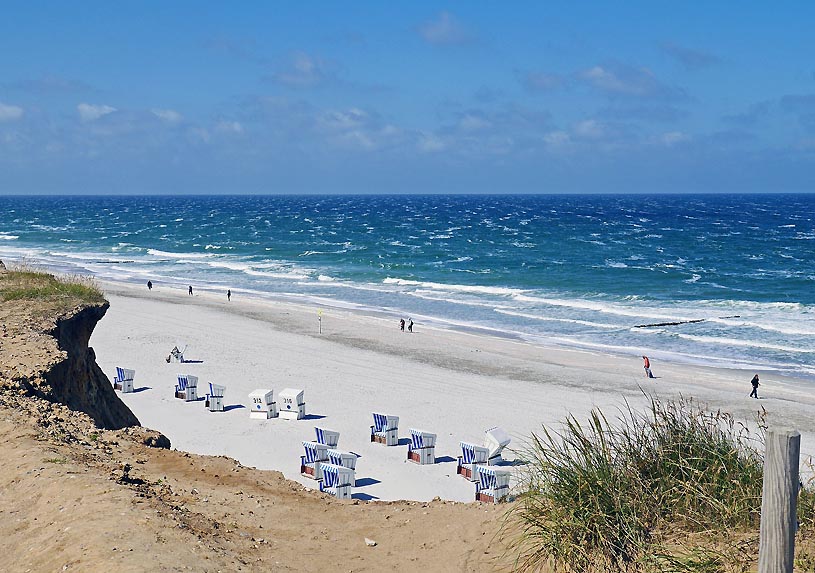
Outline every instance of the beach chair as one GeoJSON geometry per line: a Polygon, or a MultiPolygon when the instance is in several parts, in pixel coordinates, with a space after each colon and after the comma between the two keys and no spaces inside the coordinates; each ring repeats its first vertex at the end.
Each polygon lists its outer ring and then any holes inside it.
{"type": "Polygon", "coordinates": [[[298,420],[305,417],[305,411],[304,390],[298,389],[286,388],[279,393],[279,399],[280,403],[279,410],[279,418],[298,420]]]}
{"type": "Polygon", "coordinates": [[[335,465],[344,467],[352,470],[351,481],[350,480],[351,485],[355,485],[355,467],[358,456],[354,453],[333,449],[328,449],[328,463],[335,465]]]}
{"type": "Polygon", "coordinates": [[[502,470],[483,465],[474,466],[477,474],[475,501],[498,503],[508,498],[509,494],[509,487],[511,472],[507,470],[502,470]]]}
{"type": "Polygon", "coordinates": [[[197,388],[197,384],[198,380],[197,376],[191,375],[177,375],[178,383],[175,387],[175,397],[187,401],[195,401],[198,399],[197,388]]]}
{"type": "Polygon", "coordinates": [[[116,367],[116,375],[114,378],[114,389],[120,390],[123,393],[130,393],[134,391],[134,386],[135,370],[118,367],[116,367]]]}
{"type": "Polygon", "coordinates": [[[507,433],[501,427],[494,427],[486,431],[485,436],[485,447],[489,448],[488,461],[488,465],[496,465],[503,461],[502,456],[502,451],[511,441],[511,439],[507,433]]]}
{"type": "Polygon", "coordinates": [[[220,412],[224,411],[223,399],[225,391],[225,386],[209,383],[210,391],[206,396],[206,401],[205,405],[209,410],[211,412],[220,412]]]}
{"type": "Polygon", "coordinates": [[[329,463],[342,466],[354,470],[358,456],[357,454],[336,449],[328,449],[328,459],[329,463]]]}
{"type": "Polygon", "coordinates": [[[299,457],[301,458],[300,470],[301,474],[308,477],[319,480],[321,476],[320,466],[328,461],[328,446],[314,442],[303,441],[304,455],[299,457]]]}
{"type": "Polygon", "coordinates": [[[475,471],[476,465],[486,465],[488,460],[489,452],[488,448],[465,442],[460,443],[462,455],[458,457],[457,474],[462,476],[471,481],[475,481],[478,479],[475,471]]]}
{"type": "Polygon", "coordinates": [[[250,406],[250,418],[255,419],[266,419],[273,418],[278,416],[277,405],[273,397],[273,390],[267,389],[258,389],[249,394],[250,406]]]}
{"type": "Polygon", "coordinates": [[[331,448],[335,448],[337,447],[340,434],[338,431],[331,430],[318,427],[315,427],[316,439],[318,443],[327,445],[331,448]]]}
{"type": "Polygon", "coordinates": [[[338,465],[327,463],[321,464],[322,476],[319,486],[321,491],[330,494],[339,499],[351,499],[351,492],[354,482],[354,473],[351,469],[338,465]]]}
{"type": "Polygon", "coordinates": [[[387,446],[394,446],[398,445],[398,427],[399,417],[381,414],[373,413],[374,424],[371,428],[371,437],[370,441],[383,444],[387,446]]]}
{"type": "Polygon", "coordinates": [[[408,446],[407,459],[422,465],[431,464],[435,464],[435,447],[437,435],[435,434],[411,428],[409,431],[411,440],[408,446]]]}

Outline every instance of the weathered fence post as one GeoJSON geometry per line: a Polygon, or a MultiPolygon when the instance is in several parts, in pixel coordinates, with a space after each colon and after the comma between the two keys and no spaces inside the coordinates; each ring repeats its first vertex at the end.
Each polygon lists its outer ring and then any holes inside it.
{"type": "Polygon", "coordinates": [[[772,429],[766,435],[760,531],[759,566],[759,573],[793,573],[794,541],[797,524],[797,502],[799,490],[799,474],[800,432],[793,430],[772,429]]]}

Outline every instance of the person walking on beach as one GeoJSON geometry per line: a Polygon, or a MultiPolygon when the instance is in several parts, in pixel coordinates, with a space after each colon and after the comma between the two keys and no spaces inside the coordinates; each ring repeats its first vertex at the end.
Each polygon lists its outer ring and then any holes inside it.
{"type": "Polygon", "coordinates": [[[410,317],[409,319],[408,328],[408,332],[413,332],[413,327],[414,323],[410,317]]]}
{"type": "Polygon", "coordinates": [[[228,289],[227,294],[228,301],[231,301],[231,289],[228,289]]]}
{"type": "Polygon", "coordinates": [[[149,291],[151,291],[153,286],[151,281],[149,279],[147,282],[147,287],[149,291]]]}
{"type": "Polygon", "coordinates": [[[752,386],[752,390],[749,396],[758,399],[757,393],[757,389],[760,384],[759,383],[759,375],[755,374],[751,381],[752,386]]]}
{"type": "Polygon", "coordinates": [[[642,357],[644,361],[644,369],[646,377],[651,378],[655,378],[650,368],[650,361],[648,357],[643,355],[642,357]]]}
{"type": "Polygon", "coordinates": [[[190,285],[188,289],[188,295],[192,296],[193,294],[193,287],[190,285]]]}
{"type": "Polygon", "coordinates": [[[405,321],[402,317],[399,322],[400,324],[400,331],[404,331],[405,329],[405,321]]]}

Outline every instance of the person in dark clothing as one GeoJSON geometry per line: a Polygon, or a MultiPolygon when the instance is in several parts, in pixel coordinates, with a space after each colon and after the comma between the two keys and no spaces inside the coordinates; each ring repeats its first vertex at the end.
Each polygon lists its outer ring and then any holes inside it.
{"type": "Polygon", "coordinates": [[[412,334],[413,329],[414,321],[413,323],[412,319],[409,319],[408,328],[408,332],[411,332],[412,334]]]}
{"type": "Polygon", "coordinates": [[[153,286],[151,281],[149,280],[148,279],[147,284],[148,290],[151,291],[153,286]]]}
{"type": "Polygon", "coordinates": [[[188,295],[192,296],[193,294],[193,287],[190,285],[188,289],[188,295]]]}
{"type": "Polygon", "coordinates": [[[760,384],[759,383],[759,375],[755,374],[751,381],[752,386],[752,390],[749,396],[758,399],[757,393],[757,389],[760,384]]]}
{"type": "Polygon", "coordinates": [[[405,321],[403,318],[399,320],[400,326],[400,331],[404,331],[405,329],[405,321]]]}
{"type": "Polygon", "coordinates": [[[232,300],[231,299],[231,289],[228,289],[227,294],[228,301],[232,300]]]}

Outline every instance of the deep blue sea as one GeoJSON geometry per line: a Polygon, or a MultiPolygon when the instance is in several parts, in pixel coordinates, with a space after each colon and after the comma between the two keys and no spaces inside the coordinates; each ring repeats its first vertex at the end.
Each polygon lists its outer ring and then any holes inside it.
{"type": "Polygon", "coordinates": [[[217,290],[231,289],[235,297],[295,298],[322,308],[333,306],[373,311],[412,318],[419,325],[481,330],[532,342],[585,348],[633,356],[647,354],[657,360],[768,370],[815,378],[815,195],[670,195],[434,196],[264,196],[0,197],[0,260],[26,259],[59,271],[91,273],[103,279],[217,290]],[[673,322],[682,324],[638,327],[673,322]]]}

